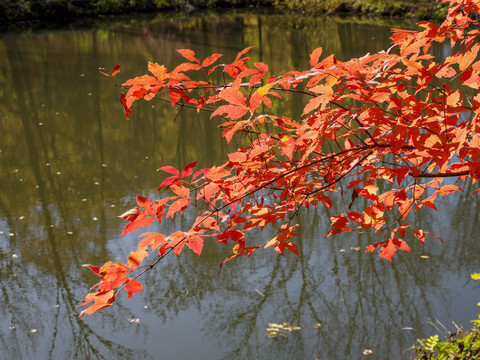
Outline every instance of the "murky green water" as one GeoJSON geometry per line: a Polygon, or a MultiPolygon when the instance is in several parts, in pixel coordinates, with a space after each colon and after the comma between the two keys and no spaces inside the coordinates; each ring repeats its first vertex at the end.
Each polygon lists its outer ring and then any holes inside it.
{"type": "MultiPolygon", "coordinates": [[[[149,60],[172,66],[182,60],[174,49],[191,48],[202,58],[214,52],[225,53],[226,62],[247,45],[256,45],[251,57],[269,64],[272,74],[308,66],[308,54],[319,45],[342,60],[388,47],[389,26],[332,17],[309,18],[296,16],[227,14],[130,20],[83,29],[0,35],[0,302],[0,359],[407,359],[413,352],[407,350],[421,334],[403,327],[411,327],[428,335],[438,332],[427,324],[427,318],[437,318],[452,330],[451,320],[470,328],[469,320],[476,314],[480,285],[469,280],[469,274],[479,270],[480,239],[478,200],[466,192],[461,196],[445,199],[437,214],[417,215],[413,222],[444,237],[445,245],[431,239],[425,246],[412,241],[413,254],[398,254],[392,264],[357,249],[375,241],[374,236],[325,238],[329,215],[322,209],[300,213],[298,221],[305,224],[298,242],[301,255],[280,256],[264,251],[250,258],[228,262],[218,276],[218,267],[229,248],[207,243],[200,258],[186,252],[179,259],[169,258],[142,279],[146,290],[127,301],[122,295],[114,307],[78,321],[78,305],[97,279],[82,263],[99,265],[117,255],[123,262],[137,240],[135,236],[118,237],[125,223],[116,216],[135,205],[135,195],[155,195],[161,179],[155,169],[167,164],[179,167],[198,160],[202,166],[223,162],[227,150],[222,144],[215,123],[185,110],[176,119],[171,107],[152,102],[135,107],[130,121],[124,119],[118,91],[97,69],[121,63],[120,81],[144,73],[149,60]],[[276,341],[264,336],[269,322],[295,324],[301,328],[276,341]],[[361,353],[365,348],[373,351],[369,358],[361,353]]],[[[298,114],[298,104],[292,99],[275,106],[276,113],[298,114]]],[[[189,218],[162,225],[164,231],[177,229],[189,218]]]]}

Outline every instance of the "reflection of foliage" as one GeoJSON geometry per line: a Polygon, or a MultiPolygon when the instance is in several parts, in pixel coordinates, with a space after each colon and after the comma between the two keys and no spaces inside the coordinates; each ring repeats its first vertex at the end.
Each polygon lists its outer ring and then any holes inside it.
{"type": "MultiPolygon", "coordinates": [[[[152,0],[88,0],[84,1],[66,0],[51,0],[47,1],[41,0],[4,0],[0,2],[0,24],[4,26],[12,22],[16,22],[28,20],[43,20],[55,22],[62,18],[65,20],[82,16],[90,16],[126,14],[133,12],[153,12],[163,10],[181,9],[189,12],[199,8],[211,8],[217,6],[237,6],[258,5],[260,0],[152,0]]],[[[271,2],[267,0],[262,2],[262,6],[268,6],[271,2]]]]}
{"type": "Polygon", "coordinates": [[[328,12],[355,11],[368,14],[373,14],[383,16],[415,16],[421,18],[440,18],[445,16],[445,10],[441,5],[429,0],[405,0],[401,1],[397,0],[385,0],[381,1],[373,0],[275,0],[274,3],[277,7],[282,7],[294,10],[300,10],[312,12],[328,12]]]}
{"type": "MultiPolygon", "coordinates": [[[[1,225],[9,249],[2,256],[1,280],[2,320],[10,319],[17,331],[10,331],[7,325],[0,333],[0,343],[5,355],[15,359],[20,348],[33,353],[50,346],[81,358],[130,358],[152,331],[144,321],[133,330],[126,319],[134,317],[131,303],[86,322],[78,322],[71,316],[86,287],[95,281],[94,276],[79,269],[82,262],[98,263],[111,253],[113,244],[125,244],[126,239],[116,240],[121,221],[113,217],[134,201],[125,193],[153,193],[161,180],[154,170],[167,162],[181,167],[196,157],[219,163],[227,150],[218,145],[215,124],[182,113],[174,124],[168,108],[155,103],[155,109],[139,109],[132,122],[121,121],[121,109],[109,106],[118,100],[116,92],[98,76],[98,66],[112,67],[112,58],[122,62],[122,68],[137,72],[145,65],[144,53],[174,64],[174,49],[195,45],[199,54],[212,53],[212,47],[226,49],[225,57],[237,50],[233,44],[253,43],[263,59],[280,72],[290,63],[301,63],[301,56],[323,42],[342,59],[384,47],[388,36],[376,26],[362,26],[345,19],[338,25],[330,18],[284,17],[238,14],[208,17],[186,16],[177,24],[161,17],[140,24],[126,18],[122,27],[56,32],[18,34],[16,48],[4,36],[0,41],[0,116],[1,216],[9,225],[1,225]],[[29,84],[23,88],[26,109],[20,109],[14,83],[24,75],[29,84]],[[24,58],[18,63],[9,63],[6,49],[24,58]],[[270,44],[282,43],[282,57],[270,44]],[[27,159],[30,147],[38,158],[27,159]],[[38,330],[34,338],[29,332],[34,325],[38,330]],[[117,336],[134,340],[127,343],[118,340],[117,336]],[[90,94],[99,94],[98,104],[90,94]],[[119,332],[104,335],[115,327],[119,332]],[[364,37],[349,37],[360,32],[364,37]]],[[[450,309],[453,301],[440,286],[477,264],[480,250],[476,235],[479,231],[477,203],[464,192],[456,201],[451,200],[438,215],[441,220],[439,231],[451,240],[441,247],[417,247],[433,256],[422,265],[413,257],[404,257],[390,267],[349,248],[360,243],[357,237],[339,238],[326,243],[322,238],[328,213],[313,210],[298,216],[298,222],[313,225],[303,229],[299,258],[262,257],[230,265],[217,277],[218,264],[229,249],[206,243],[201,259],[194,255],[184,256],[181,262],[173,260],[157,273],[148,276],[149,291],[144,294],[152,318],[172,325],[177,314],[192,308],[204,321],[202,334],[226,352],[224,358],[272,359],[264,334],[267,321],[289,321],[302,327],[302,333],[271,349],[278,358],[310,358],[320,350],[330,358],[338,358],[339,348],[350,359],[359,358],[365,344],[395,355],[416,340],[393,332],[406,324],[421,327],[425,316],[433,312],[432,303],[442,303],[442,309],[450,309]],[[352,336],[339,337],[339,330],[352,336]],[[323,323],[320,330],[313,327],[318,322],[323,323]],[[439,278],[427,281],[434,272],[439,278]]],[[[416,221],[426,223],[431,217],[415,214],[416,221]]],[[[291,111],[297,111],[293,99],[289,104],[291,111]]],[[[75,358],[60,355],[56,358],[75,358]]]]}

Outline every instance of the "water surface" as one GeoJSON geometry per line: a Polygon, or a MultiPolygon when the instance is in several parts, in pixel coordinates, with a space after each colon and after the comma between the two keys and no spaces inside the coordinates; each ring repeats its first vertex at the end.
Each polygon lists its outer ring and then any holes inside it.
{"type": "MultiPolygon", "coordinates": [[[[297,220],[305,225],[298,240],[300,256],[263,251],[249,259],[237,259],[226,264],[219,275],[218,266],[230,248],[207,243],[200,258],[186,252],[179,259],[169,258],[141,279],[146,289],[128,301],[122,295],[113,307],[78,321],[79,304],[97,278],[81,264],[100,265],[112,258],[124,261],[135,245],[137,235],[118,237],[125,223],[116,216],[135,206],[135,195],[157,196],[156,189],[163,178],[154,170],[168,164],[179,167],[198,160],[201,166],[223,163],[227,152],[214,121],[184,109],[177,117],[173,108],[155,101],[136,106],[129,121],[124,118],[118,90],[97,69],[121,64],[120,81],[146,72],[147,61],[157,61],[171,68],[182,60],[175,49],[192,48],[201,59],[215,52],[225,53],[225,61],[232,60],[238,51],[253,44],[252,58],[269,64],[271,73],[308,68],[308,54],[318,46],[344,60],[389,47],[389,24],[353,19],[232,13],[219,15],[162,16],[145,19],[129,19],[87,28],[0,35],[0,282],[2,306],[0,310],[0,359],[364,359],[363,349],[372,349],[374,359],[407,359],[414,353],[407,350],[419,336],[438,333],[426,320],[436,318],[453,330],[452,321],[470,328],[469,320],[476,316],[480,285],[469,280],[469,274],[478,270],[479,238],[478,200],[468,192],[444,199],[437,213],[416,214],[411,223],[443,236],[445,244],[429,239],[424,246],[412,240],[412,254],[397,254],[391,263],[363,251],[366,245],[378,241],[374,235],[346,235],[325,239],[329,214],[323,209],[304,211],[297,220]],[[302,329],[275,341],[264,335],[270,323],[293,323],[302,329]]],[[[301,110],[295,98],[273,106],[276,113],[297,114],[301,110]]],[[[162,225],[161,232],[175,231],[192,219],[188,216],[162,225]]]]}

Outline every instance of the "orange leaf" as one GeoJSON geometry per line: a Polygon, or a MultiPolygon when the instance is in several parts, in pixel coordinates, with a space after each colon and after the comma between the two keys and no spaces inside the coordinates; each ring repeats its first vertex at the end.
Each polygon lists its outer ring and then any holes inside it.
{"type": "Polygon", "coordinates": [[[459,190],[463,192],[463,191],[459,186],[453,185],[446,185],[441,187],[436,190],[435,191],[432,196],[433,196],[437,194],[444,196],[455,192],[459,190]]]}
{"type": "Polygon", "coordinates": [[[205,59],[202,63],[202,67],[207,67],[211,65],[217,61],[222,55],[223,54],[213,54],[205,59]]]}
{"type": "Polygon", "coordinates": [[[141,196],[136,196],[137,204],[145,209],[150,209],[150,208],[152,205],[152,201],[149,199],[145,197],[141,196]]]}
{"type": "Polygon", "coordinates": [[[148,65],[148,70],[156,77],[158,81],[162,82],[168,78],[168,72],[164,65],[160,65],[157,63],[153,63],[149,62],[148,65]]]}
{"type": "Polygon", "coordinates": [[[323,48],[319,47],[312,52],[310,56],[310,64],[312,67],[316,67],[318,63],[320,57],[322,53],[322,49],[323,48]]]}
{"type": "Polygon", "coordinates": [[[205,175],[206,178],[212,180],[218,180],[226,176],[230,175],[230,172],[222,168],[214,167],[213,167],[207,171],[205,175]]]}
{"type": "Polygon", "coordinates": [[[171,188],[173,192],[174,192],[181,198],[187,199],[188,198],[191,190],[183,186],[172,185],[171,188]]]}
{"type": "Polygon", "coordinates": [[[189,49],[177,49],[177,53],[178,52],[185,58],[190,61],[200,63],[200,62],[195,56],[195,52],[189,49]]]}
{"type": "Polygon", "coordinates": [[[139,247],[136,252],[131,252],[129,257],[127,261],[127,267],[129,267],[132,271],[136,269],[146,256],[148,256],[148,251],[143,247],[139,247]]]}
{"type": "Polygon", "coordinates": [[[190,200],[188,199],[183,198],[178,200],[177,200],[170,205],[167,215],[167,219],[169,217],[173,217],[176,212],[180,211],[181,214],[183,214],[184,210],[187,208],[190,203],[190,200]]]}

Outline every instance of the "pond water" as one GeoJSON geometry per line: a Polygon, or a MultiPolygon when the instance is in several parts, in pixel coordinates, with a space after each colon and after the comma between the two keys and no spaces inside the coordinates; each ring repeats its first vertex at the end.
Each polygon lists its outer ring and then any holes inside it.
{"type": "MultiPolygon", "coordinates": [[[[342,60],[389,47],[389,26],[413,25],[335,17],[310,17],[231,12],[226,14],[168,15],[138,19],[127,18],[90,27],[0,35],[0,302],[0,359],[10,359],[407,359],[415,354],[409,349],[418,337],[439,333],[427,321],[435,318],[453,331],[452,321],[468,328],[479,309],[480,285],[470,280],[469,274],[479,270],[480,234],[478,200],[468,192],[441,200],[438,213],[415,214],[412,223],[442,236],[446,243],[430,239],[424,245],[411,240],[412,253],[395,255],[392,263],[363,252],[366,245],[376,241],[375,235],[345,235],[325,239],[329,215],[323,208],[301,212],[297,222],[305,224],[298,239],[299,257],[264,251],[252,257],[228,262],[218,275],[218,266],[230,249],[225,245],[206,244],[201,257],[188,253],[169,258],[140,279],[146,289],[128,301],[123,293],[113,307],[78,320],[79,304],[97,278],[82,264],[100,265],[117,256],[122,263],[135,246],[138,233],[119,238],[125,222],[116,216],[135,206],[135,195],[158,197],[156,189],[163,178],[155,169],[167,164],[180,167],[197,160],[203,166],[222,163],[227,151],[214,122],[185,110],[176,117],[174,108],[153,102],[136,105],[130,120],[125,120],[118,90],[98,71],[121,63],[120,81],[145,73],[148,61],[157,61],[171,68],[182,60],[175,49],[192,48],[201,59],[215,52],[224,53],[226,62],[247,46],[254,45],[251,56],[270,65],[271,74],[308,67],[308,53],[322,45],[325,54],[335,53],[342,60]],[[270,339],[265,335],[268,324],[287,322],[301,327],[284,338],[270,339]],[[363,355],[364,349],[371,349],[373,355],[363,355]]],[[[298,114],[299,104],[293,99],[274,106],[276,113],[298,114]]],[[[176,230],[191,219],[187,216],[162,225],[162,231],[176,230]]]]}

